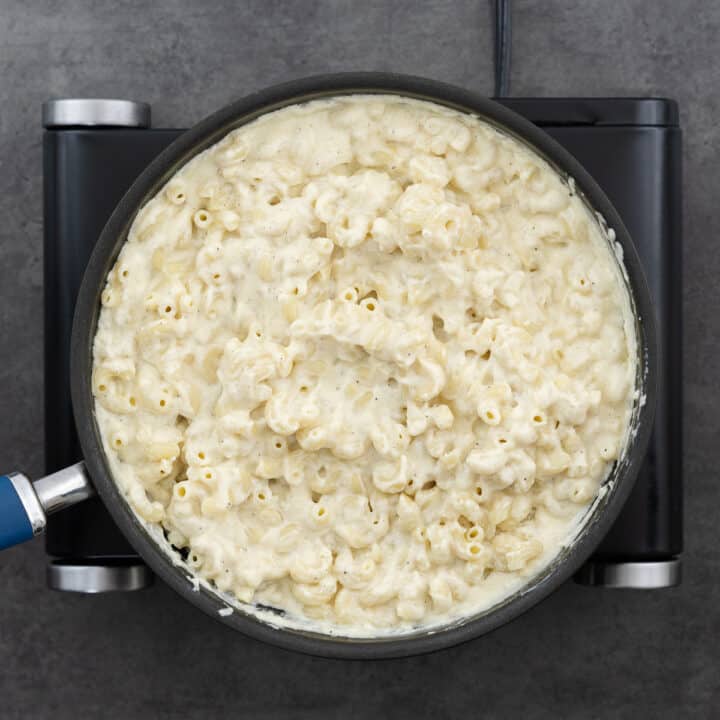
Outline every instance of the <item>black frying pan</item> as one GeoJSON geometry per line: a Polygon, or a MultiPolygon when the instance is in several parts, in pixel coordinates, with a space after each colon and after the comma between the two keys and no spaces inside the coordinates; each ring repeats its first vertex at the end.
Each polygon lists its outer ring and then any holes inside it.
{"type": "Polygon", "coordinates": [[[582,565],[609,529],[631,491],[651,434],[656,394],[657,355],[653,309],[639,258],[623,222],[601,189],[576,160],[544,132],[507,108],[466,90],[420,78],[384,73],[349,73],[298,80],[255,93],[215,113],[178,138],[138,177],[112,214],[101,235],[87,267],[77,301],[71,344],[71,385],[75,419],[85,461],[34,483],[18,473],[0,477],[0,547],[12,545],[40,532],[45,527],[45,515],[91,495],[95,487],[115,521],[149,566],[181,595],[207,613],[244,634],[287,648],[325,656],[348,658],[373,658],[405,656],[436,650],[475,638],[500,626],[539,602],[568,578],[582,565]],[[272,619],[262,620],[234,606],[232,614],[218,614],[229,605],[220,595],[207,587],[193,588],[191,571],[176,562],[155,542],[127,504],[111,477],[94,414],[94,401],[91,386],[93,341],[100,309],[100,295],[138,210],[187,162],[233,130],[270,111],[307,100],[356,93],[385,93],[426,100],[473,114],[531,147],[564,177],[573,178],[580,197],[615,231],[617,242],[622,246],[638,341],[637,379],[638,398],[633,409],[632,432],[626,451],[611,471],[605,495],[594,505],[577,539],[528,585],[494,607],[429,632],[421,629],[375,639],[354,639],[274,626],[272,619]]]}

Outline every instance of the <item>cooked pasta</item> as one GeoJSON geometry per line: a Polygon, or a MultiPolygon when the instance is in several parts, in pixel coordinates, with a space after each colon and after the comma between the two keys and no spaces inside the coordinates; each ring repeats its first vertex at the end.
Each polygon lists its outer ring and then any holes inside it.
{"type": "Polygon", "coordinates": [[[385,95],[341,97],[287,107],[242,126],[185,165],[137,215],[106,285],[94,348],[96,415],[115,480],[140,519],[163,531],[168,552],[180,554],[196,576],[250,612],[259,605],[279,608],[289,626],[311,622],[328,632],[366,636],[442,623],[486,609],[532,579],[569,541],[626,443],[634,390],[636,342],[627,293],[611,240],[572,189],[537,154],[477,118],[426,102],[385,95]]]}

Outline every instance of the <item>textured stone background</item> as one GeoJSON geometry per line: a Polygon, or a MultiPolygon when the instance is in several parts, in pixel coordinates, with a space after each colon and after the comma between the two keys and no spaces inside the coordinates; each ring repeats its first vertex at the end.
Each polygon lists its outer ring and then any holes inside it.
{"type": "MultiPolygon", "coordinates": [[[[84,597],[46,591],[42,540],[0,555],[0,714],[2,718],[173,718],[252,717],[435,718],[474,715],[490,718],[708,718],[717,713],[720,605],[716,470],[720,456],[716,421],[719,400],[720,257],[716,251],[720,189],[719,67],[715,40],[720,32],[720,5],[703,1],[517,0],[514,5],[513,92],[519,95],[665,95],[679,99],[685,136],[684,344],[685,372],[686,579],[681,588],[653,594],[602,592],[569,585],[516,622],[470,644],[431,656],[378,663],[342,663],[288,653],[248,640],[207,618],[163,587],[124,596],[84,597]]],[[[119,96],[151,101],[156,126],[185,126],[244,93],[282,80],[326,71],[377,69],[420,74],[491,93],[491,8],[486,0],[296,2],[168,1],[2,0],[0,6],[0,379],[1,396],[0,453],[2,468],[42,471],[41,321],[42,265],[40,103],[51,96],[119,96]]]]}

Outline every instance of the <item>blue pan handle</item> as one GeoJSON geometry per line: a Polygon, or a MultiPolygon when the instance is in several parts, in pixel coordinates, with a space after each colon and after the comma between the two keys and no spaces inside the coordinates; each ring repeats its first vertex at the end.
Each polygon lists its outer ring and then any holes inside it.
{"type": "Polygon", "coordinates": [[[83,463],[78,463],[34,482],[21,473],[16,473],[0,476],[0,550],[24,542],[43,532],[46,526],[47,515],[86,499],[95,494],[83,463]]]}

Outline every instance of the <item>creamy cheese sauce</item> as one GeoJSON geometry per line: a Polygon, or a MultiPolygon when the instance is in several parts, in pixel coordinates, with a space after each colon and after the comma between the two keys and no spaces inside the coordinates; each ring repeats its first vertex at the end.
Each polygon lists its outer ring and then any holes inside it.
{"type": "Polygon", "coordinates": [[[261,604],[285,611],[271,622],[345,635],[368,636],[442,624],[487,609],[527,583],[570,541],[626,442],[634,392],[636,341],[627,291],[608,236],[568,184],[531,150],[472,116],[416,100],[379,95],[343,97],[287,107],[239,128],[185,165],[139,213],[106,284],[94,348],[96,415],[115,480],[135,512],[195,575],[250,613],[261,604]]]}

